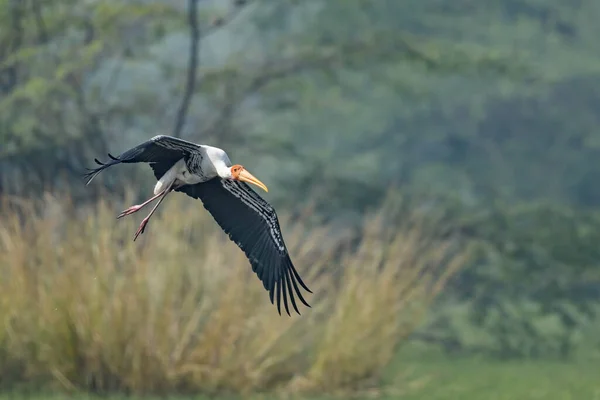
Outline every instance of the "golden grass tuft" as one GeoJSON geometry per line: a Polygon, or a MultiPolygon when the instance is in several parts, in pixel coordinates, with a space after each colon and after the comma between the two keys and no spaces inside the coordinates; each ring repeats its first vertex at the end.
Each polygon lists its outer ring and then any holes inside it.
{"type": "Polygon", "coordinates": [[[301,222],[291,226],[281,221],[294,263],[314,294],[307,297],[313,308],[300,310],[303,316],[280,316],[240,250],[229,241],[202,206],[182,196],[174,196],[164,203],[138,241],[131,240],[141,217],[130,217],[117,221],[118,207],[101,201],[85,215],[64,199],[48,198],[41,212],[27,205],[1,207],[0,224],[0,386],[26,382],[57,385],[66,390],[117,391],[132,393],[197,392],[208,393],[246,393],[273,390],[288,392],[330,392],[354,390],[377,384],[400,342],[414,330],[427,307],[449,277],[464,263],[464,254],[451,248],[452,242],[434,240],[418,228],[384,229],[386,210],[373,217],[363,231],[361,245],[336,257],[330,249],[335,248],[324,227],[307,231],[301,222]]]}

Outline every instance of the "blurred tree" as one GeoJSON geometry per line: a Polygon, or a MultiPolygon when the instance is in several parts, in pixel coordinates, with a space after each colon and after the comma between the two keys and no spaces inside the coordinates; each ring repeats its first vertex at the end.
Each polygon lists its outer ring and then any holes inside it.
{"type": "MultiPolygon", "coordinates": [[[[402,89],[402,79],[392,70],[398,67],[458,71],[481,65],[504,70],[511,65],[484,51],[467,51],[440,39],[415,36],[388,16],[403,11],[388,0],[376,6],[360,1],[261,1],[224,3],[190,0],[187,9],[164,2],[142,2],[105,0],[88,3],[58,0],[43,3],[6,1],[2,3],[3,24],[13,27],[4,32],[2,53],[3,97],[0,107],[3,145],[0,161],[9,174],[3,174],[6,190],[18,192],[32,186],[61,187],[56,170],[72,179],[94,154],[102,154],[110,147],[131,145],[161,131],[170,131],[168,120],[173,124],[173,134],[215,143],[222,146],[266,154],[287,149],[306,160],[306,153],[298,143],[299,133],[306,138],[307,132],[287,132],[257,119],[258,114],[276,123],[279,116],[285,117],[291,108],[302,118],[303,108],[316,106],[312,99],[323,86],[321,101],[332,101],[329,111],[344,115],[351,110],[339,95],[367,90],[368,81],[380,87],[396,81],[395,90],[402,89]],[[31,184],[16,187],[17,181],[31,184]],[[189,34],[183,28],[187,19],[189,34]]],[[[310,119],[310,125],[320,124],[318,130],[327,129],[322,120],[310,119]]],[[[324,157],[311,157],[308,162],[325,162],[324,157]]]]}
{"type": "Polygon", "coordinates": [[[475,207],[448,207],[452,202],[442,201],[444,223],[452,229],[439,234],[457,233],[473,245],[474,253],[472,265],[464,270],[450,285],[440,302],[439,311],[421,333],[427,341],[438,341],[452,351],[481,351],[503,358],[526,357],[571,357],[581,343],[583,332],[597,321],[600,302],[600,275],[598,245],[600,226],[600,213],[596,210],[575,209],[571,207],[544,202],[531,202],[513,205],[498,201],[475,207]]]}
{"type": "MultiPolygon", "coordinates": [[[[488,2],[423,0],[252,0],[171,2],[166,0],[25,1],[0,0],[0,189],[6,192],[32,196],[44,189],[69,189],[76,195],[93,199],[102,183],[116,191],[125,178],[136,184],[152,181],[148,168],[133,168],[130,173],[107,173],[83,192],[79,173],[97,157],[122,150],[160,132],[225,147],[231,156],[280,188],[269,199],[292,208],[316,200],[321,215],[359,222],[366,210],[378,206],[391,185],[420,197],[430,210],[451,210],[451,220],[469,240],[480,241],[485,248],[476,267],[465,272],[453,294],[466,302],[473,295],[478,306],[469,308],[468,317],[494,334],[501,348],[534,348],[521,338],[531,330],[526,321],[532,314],[549,315],[568,299],[583,314],[582,304],[598,300],[595,283],[584,287],[579,277],[595,269],[594,235],[580,236],[576,232],[593,230],[589,209],[599,206],[600,194],[597,189],[600,97],[599,4],[596,0],[493,0],[488,2]],[[487,315],[518,315],[519,339],[511,338],[504,319],[487,315]],[[540,199],[556,203],[551,211],[537,203],[540,199]],[[461,226],[474,213],[486,216],[461,226]],[[489,293],[489,302],[473,293],[489,293]]],[[[552,313],[567,325],[566,311],[552,313]]],[[[574,332],[567,329],[559,341],[574,332]]]]}
{"type": "Polygon", "coordinates": [[[91,149],[105,151],[107,147],[102,121],[106,116],[89,97],[85,85],[85,79],[101,59],[116,54],[126,57],[147,40],[143,32],[151,27],[146,23],[154,17],[168,18],[175,13],[172,9],[154,4],[140,4],[105,1],[81,2],[70,0],[55,0],[46,2],[5,0],[0,3],[0,25],[9,28],[0,30],[0,90],[2,94],[0,101],[0,180],[4,181],[5,190],[18,193],[34,193],[45,187],[66,188],[64,178],[71,179],[81,174],[81,168],[92,156],[91,149]]]}

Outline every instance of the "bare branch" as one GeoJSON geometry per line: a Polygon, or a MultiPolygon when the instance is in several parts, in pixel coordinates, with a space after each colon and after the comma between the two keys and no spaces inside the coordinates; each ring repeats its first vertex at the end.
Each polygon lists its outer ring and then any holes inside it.
{"type": "Polygon", "coordinates": [[[197,72],[199,61],[199,52],[200,40],[210,35],[220,28],[223,27],[235,19],[249,2],[244,0],[236,0],[234,9],[224,17],[219,17],[213,20],[211,26],[205,30],[202,36],[198,21],[198,0],[188,0],[188,22],[190,30],[190,51],[187,75],[187,81],[184,93],[177,115],[173,132],[173,136],[179,137],[185,124],[190,103],[197,84],[197,72]]]}
{"type": "Polygon", "coordinates": [[[196,76],[198,61],[198,57],[200,38],[200,30],[198,22],[198,0],[188,0],[188,21],[190,29],[190,48],[189,61],[187,75],[187,81],[183,98],[178,111],[174,129],[172,136],[179,137],[186,120],[187,113],[196,84],[196,76]]]}

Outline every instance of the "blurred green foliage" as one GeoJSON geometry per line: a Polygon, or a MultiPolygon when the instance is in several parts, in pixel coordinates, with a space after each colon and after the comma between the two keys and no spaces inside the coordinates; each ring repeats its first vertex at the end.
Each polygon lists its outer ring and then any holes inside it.
{"type": "Polygon", "coordinates": [[[461,234],[475,242],[475,262],[453,284],[442,301],[441,311],[433,317],[424,337],[442,344],[450,351],[484,351],[502,358],[525,357],[550,357],[568,358],[580,353],[580,345],[590,346],[590,354],[600,349],[592,326],[597,326],[600,308],[600,270],[597,266],[600,256],[597,244],[600,239],[600,213],[551,204],[532,203],[513,206],[495,205],[482,212],[464,213],[455,220],[461,234]]]}
{"type": "MultiPolygon", "coordinates": [[[[365,212],[380,205],[390,187],[421,200],[414,207],[427,207],[442,215],[454,233],[476,244],[477,260],[451,285],[425,334],[455,350],[482,350],[501,357],[571,356],[596,321],[600,301],[599,244],[600,112],[600,3],[595,0],[494,0],[490,1],[388,0],[255,0],[240,6],[200,0],[201,36],[197,84],[182,137],[220,146],[279,189],[269,197],[277,207],[298,208],[314,202],[320,215],[346,226],[360,224],[365,212]]],[[[78,179],[82,168],[109,151],[117,153],[155,134],[171,132],[186,81],[189,40],[185,2],[104,0],[87,2],[56,0],[41,2],[0,0],[0,191],[24,195],[67,188],[82,200],[97,195],[98,184],[83,190],[78,179]]],[[[150,183],[151,174],[143,167],[106,174],[97,179],[118,194],[123,182],[150,183]]]]}

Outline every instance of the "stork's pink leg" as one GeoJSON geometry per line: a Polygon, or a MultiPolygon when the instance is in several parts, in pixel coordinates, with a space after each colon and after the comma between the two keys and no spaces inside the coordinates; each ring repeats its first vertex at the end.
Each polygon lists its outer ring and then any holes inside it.
{"type": "Polygon", "coordinates": [[[135,234],[134,238],[134,242],[136,240],[139,235],[143,233],[150,219],[158,207],[161,203],[172,190],[173,186],[173,182],[158,196],[161,196],[159,200],[155,205],[150,212],[142,221],[138,229],[135,234]]]}
{"type": "Polygon", "coordinates": [[[125,216],[130,215],[137,212],[141,209],[149,204],[161,196],[166,192],[163,190],[154,196],[144,202],[143,203],[138,205],[134,205],[123,211],[117,216],[117,220],[125,216]]]}

